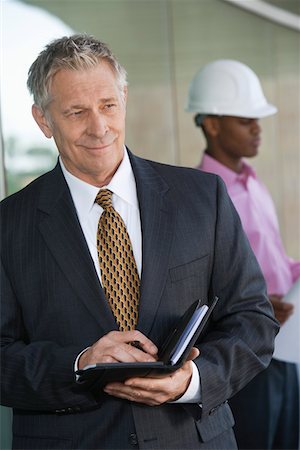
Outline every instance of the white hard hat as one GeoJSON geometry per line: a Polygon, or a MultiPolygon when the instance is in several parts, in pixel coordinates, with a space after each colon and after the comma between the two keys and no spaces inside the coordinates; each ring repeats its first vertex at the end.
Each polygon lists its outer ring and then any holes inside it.
{"type": "Polygon", "coordinates": [[[249,67],[242,63],[234,60],[226,60],[224,59],[211,62],[198,71],[195,76],[190,85],[187,103],[185,110],[205,115],[209,114],[214,115],[223,115],[250,118],[262,118],[276,113],[278,108],[268,103],[264,95],[258,78],[254,72],[249,67]]]}

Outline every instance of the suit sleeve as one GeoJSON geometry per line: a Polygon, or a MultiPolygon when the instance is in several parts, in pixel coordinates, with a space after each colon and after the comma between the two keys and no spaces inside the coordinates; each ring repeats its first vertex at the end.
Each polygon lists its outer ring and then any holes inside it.
{"type": "Polygon", "coordinates": [[[75,357],[83,348],[76,346],[63,347],[51,341],[46,341],[29,342],[22,316],[22,312],[14,292],[13,287],[1,261],[1,404],[7,406],[20,409],[58,412],[68,407],[70,412],[77,412],[84,408],[89,408],[97,405],[97,401],[88,393],[80,393],[75,390],[73,370],[75,357]]]}
{"type": "Polygon", "coordinates": [[[274,317],[272,307],[267,297],[265,284],[261,271],[241,226],[239,218],[222,181],[218,178],[217,211],[215,234],[215,241],[214,260],[212,272],[212,292],[221,299],[214,311],[212,323],[204,341],[199,344],[201,355],[196,361],[201,377],[202,395],[202,416],[210,414],[249,382],[256,375],[268,366],[274,349],[274,339],[279,327],[274,317]]]}

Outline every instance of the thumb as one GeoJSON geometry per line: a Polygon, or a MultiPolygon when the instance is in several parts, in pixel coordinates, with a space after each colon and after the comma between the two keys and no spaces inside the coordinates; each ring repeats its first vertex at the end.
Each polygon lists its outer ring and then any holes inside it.
{"type": "Polygon", "coordinates": [[[193,360],[199,356],[200,354],[200,350],[198,348],[194,347],[193,347],[189,355],[188,356],[187,361],[193,360]]]}

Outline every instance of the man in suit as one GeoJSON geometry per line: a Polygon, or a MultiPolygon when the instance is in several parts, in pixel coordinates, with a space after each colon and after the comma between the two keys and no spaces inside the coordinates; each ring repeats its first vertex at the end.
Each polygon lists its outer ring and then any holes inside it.
{"type": "MultiPolygon", "coordinates": [[[[269,364],[278,327],[265,292],[264,280],[223,184],[217,176],[145,160],[133,155],[125,146],[126,73],[105,45],[89,36],[77,35],[58,39],[47,46],[30,68],[28,86],[34,97],[33,116],[47,138],[54,137],[59,153],[59,160],[55,168],[1,203],[2,312],[1,317],[1,403],[14,408],[13,447],[25,449],[129,449],[234,449],[236,445],[232,430],[233,420],[227,400],[269,364]],[[77,388],[75,369],[99,362],[140,362],[155,361],[157,352],[180,317],[196,299],[209,304],[215,295],[219,297],[204,337],[191,352],[183,366],[171,374],[129,378],[123,382],[111,382],[96,392],[77,388]],[[103,190],[112,192],[112,205],[126,225],[140,283],[136,326],[123,330],[119,325],[123,292],[117,292],[120,303],[115,311],[108,301],[107,278],[101,264],[108,254],[101,246],[100,239],[106,207],[95,202],[103,190]],[[129,344],[139,340],[142,350],[129,344]]],[[[118,291],[119,277],[116,266],[113,289],[118,291]]]]}

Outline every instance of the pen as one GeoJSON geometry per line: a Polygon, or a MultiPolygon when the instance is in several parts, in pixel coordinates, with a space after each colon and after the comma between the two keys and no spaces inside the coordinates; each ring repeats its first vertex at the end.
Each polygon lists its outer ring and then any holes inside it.
{"type": "Polygon", "coordinates": [[[131,344],[129,345],[131,345],[136,348],[144,352],[144,351],[141,345],[140,341],[133,341],[129,343],[131,344]]]}

